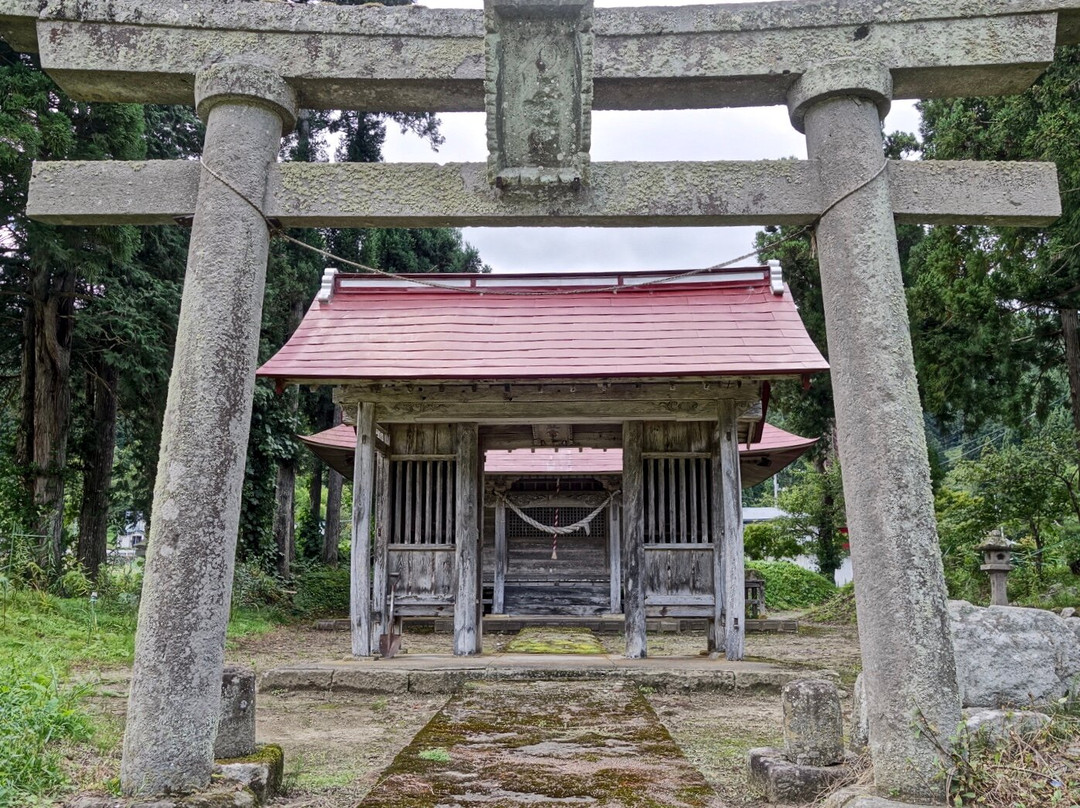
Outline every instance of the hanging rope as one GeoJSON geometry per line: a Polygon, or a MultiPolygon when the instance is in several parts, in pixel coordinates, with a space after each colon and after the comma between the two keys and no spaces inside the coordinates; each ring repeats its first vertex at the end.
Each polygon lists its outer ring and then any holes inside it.
{"type": "Polygon", "coordinates": [[[556,487],[555,492],[556,500],[552,538],[552,549],[551,560],[557,560],[557,545],[560,509],[558,503],[558,498],[560,494],[561,481],[561,477],[556,477],[556,487]]]}
{"type": "Polygon", "coordinates": [[[619,492],[617,491],[611,494],[587,516],[570,525],[562,526],[554,525],[546,525],[527,515],[522,508],[506,497],[500,494],[495,494],[496,499],[501,501],[524,522],[539,531],[556,535],[567,535],[583,530],[587,535],[591,535],[591,523],[611,502],[619,492]]]}

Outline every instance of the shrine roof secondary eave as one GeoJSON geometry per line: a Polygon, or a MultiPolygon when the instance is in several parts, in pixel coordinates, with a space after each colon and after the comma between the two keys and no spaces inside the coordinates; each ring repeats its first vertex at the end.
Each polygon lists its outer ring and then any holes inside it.
{"type": "Polygon", "coordinates": [[[569,379],[653,379],[737,377],[762,379],[809,375],[829,367],[808,335],[776,265],[682,273],[562,274],[530,275],[447,274],[384,277],[327,272],[320,293],[291,339],[257,373],[284,383],[344,384],[363,381],[525,381],[569,379]]]}

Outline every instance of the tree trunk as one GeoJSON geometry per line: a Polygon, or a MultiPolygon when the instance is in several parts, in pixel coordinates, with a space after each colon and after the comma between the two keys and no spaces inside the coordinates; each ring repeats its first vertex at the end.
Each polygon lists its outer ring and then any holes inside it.
{"type": "Polygon", "coordinates": [[[1078,337],[1078,310],[1069,308],[1061,308],[1060,313],[1064,342],[1067,374],[1070,393],[1071,410],[1074,429],[1080,433],[1080,337],[1078,337]]]}
{"type": "Polygon", "coordinates": [[[825,439],[824,452],[816,457],[814,461],[815,471],[822,476],[822,496],[817,516],[817,531],[816,556],[819,572],[831,581],[835,580],[835,572],[841,565],[840,550],[837,533],[836,519],[837,515],[836,493],[833,489],[832,481],[829,477],[830,467],[835,461],[835,427],[831,425],[829,432],[825,439]]]}
{"type": "Polygon", "coordinates": [[[327,510],[324,529],[321,559],[324,564],[335,566],[338,562],[338,549],[341,533],[341,508],[343,484],[344,480],[341,474],[332,469],[328,469],[327,490],[327,510]]]}
{"type": "MultiPolygon", "coordinates": [[[[338,550],[341,533],[341,506],[344,477],[334,469],[327,467],[327,503],[321,559],[324,564],[335,566],[338,562],[338,550]]],[[[334,404],[330,417],[330,427],[336,426],[342,423],[342,411],[340,406],[334,404]]]]}
{"type": "MultiPolygon", "coordinates": [[[[294,456],[278,464],[275,492],[275,512],[272,530],[278,553],[278,571],[282,578],[288,577],[296,557],[295,528],[295,502],[296,460],[294,456]]],[[[294,332],[303,316],[303,309],[301,301],[295,301],[292,307],[289,333],[294,332]]],[[[299,400],[299,390],[294,386],[285,393],[288,398],[289,412],[295,417],[298,410],[299,400]]]]}
{"type": "MultiPolygon", "coordinates": [[[[309,488],[310,521],[317,533],[322,523],[322,503],[323,469],[325,464],[318,458],[314,458],[309,488]]],[[[311,556],[315,553],[309,549],[306,554],[311,556]]]]}
{"type": "Polygon", "coordinates": [[[275,499],[276,504],[273,525],[273,533],[278,554],[278,573],[283,577],[288,577],[295,558],[295,532],[294,515],[295,493],[295,462],[279,463],[277,471],[275,499]]]}
{"type": "Polygon", "coordinates": [[[53,273],[48,268],[38,267],[33,271],[24,319],[20,427],[16,458],[27,475],[27,490],[37,515],[29,531],[39,536],[39,559],[42,566],[55,572],[60,569],[63,551],[63,505],[67,444],[70,428],[70,366],[74,311],[75,274],[70,272],[53,273]]]}
{"type": "Polygon", "coordinates": [[[96,580],[100,567],[106,562],[107,536],[113,461],[115,445],[117,406],[116,391],[118,370],[99,359],[92,365],[87,387],[87,408],[90,414],[83,456],[84,466],[82,500],[80,509],[77,557],[88,576],[96,580]]]}

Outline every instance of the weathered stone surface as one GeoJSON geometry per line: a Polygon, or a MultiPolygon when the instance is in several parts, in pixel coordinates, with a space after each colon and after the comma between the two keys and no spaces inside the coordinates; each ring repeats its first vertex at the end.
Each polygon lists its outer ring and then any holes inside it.
{"type": "Polygon", "coordinates": [[[265,745],[260,747],[251,755],[243,759],[218,762],[214,767],[214,773],[251,791],[260,806],[279,794],[284,772],[284,757],[281,747],[276,745],[265,745]]]}
{"type": "Polygon", "coordinates": [[[297,692],[329,692],[335,672],[333,668],[301,668],[277,668],[266,671],[261,675],[260,684],[260,690],[285,690],[297,692]]]}
{"type": "MultiPolygon", "coordinates": [[[[231,56],[256,54],[264,63],[284,66],[304,108],[437,111],[482,110],[484,68],[481,12],[461,10],[292,7],[288,4],[234,3],[215,10],[209,0],[153,4],[153,9],[133,1],[78,4],[56,0],[44,10],[38,41],[44,66],[72,96],[89,100],[190,103],[194,75],[200,66],[231,56]]],[[[949,3],[919,3],[904,12],[813,2],[809,14],[796,3],[755,4],[734,10],[663,10],[611,9],[596,12],[595,109],[699,108],[781,104],[794,79],[825,58],[858,58],[881,62],[894,70],[897,98],[1009,93],[1024,90],[1050,61],[1057,32],[1056,14],[1016,13],[1032,9],[972,2],[970,16],[946,13],[949,3]],[[784,14],[813,22],[799,27],[784,14]]],[[[26,28],[13,16],[6,28],[16,40],[27,44],[26,28]]]]}
{"type": "Polygon", "coordinates": [[[331,689],[332,694],[363,693],[398,694],[408,692],[409,686],[409,672],[400,670],[380,670],[376,667],[338,669],[334,671],[331,689]]]}
{"type": "Polygon", "coordinates": [[[592,0],[563,0],[552,5],[511,0],[485,0],[485,109],[487,116],[489,182],[511,193],[560,186],[573,191],[587,180],[591,131],[591,114],[593,91],[593,63],[592,0]]]}
{"type": "Polygon", "coordinates": [[[1080,675],[1080,644],[1071,622],[1048,611],[1015,607],[977,607],[963,601],[951,601],[949,607],[957,660],[957,671],[964,706],[994,708],[1049,703],[1069,692],[1080,675]]]}
{"type": "Polygon", "coordinates": [[[1047,714],[1034,711],[1018,711],[980,708],[964,711],[964,726],[968,733],[992,740],[1001,739],[1013,731],[1023,734],[1035,732],[1051,720],[1047,714]]]}
{"type": "Polygon", "coordinates": [[[787,760],[782,751],[771,748],[754,748],[748,752],[749,781],[763,790],[769,802],[802,805],[813,803],[834,784],[850,774],[852,768],[848,765],[822,766],[800,765],[787,760]]]}
{"type": "Polygon", "coordinates": [[[784,754],[789,761],[804,766],[832,766],[841,763],[844,758],[842,713],[836,685],[832,682],[813,679],[799,679],[786,684],[781,691],[783,722],[784,754]]]}
{"type": "Polygon", "coordinates": [[[261,215],[237,194],[260,201],[280,145],[282,119],[271,109],[256,103],[221,103],[210,110],[202,159],[205,164],[192,231],[154,495],[154,518],[149,537],[121,771],[123,792],[136,796],[199,791],[209,783],[221,697],[225,631],[228,620],[269,241],[268,229],[261,215]]]}
{"type": "Polygon", "coordinates": [[[869,738],[869,717],[865,692],[865,674],[861,673],[857,676],[853,689],[853,704],[851,713],[849,733],[849,747],[853,753],[861,754],[868,748],[869,738]]]}
{"type": "Polygon", "coordinates": [[[65,808],[255,808],[259,803],[254,793],[246,787],[237,788],[235,783],[223,786],[216,786],[206,791],[179,797],[167,797],[151,799],[122,799],[97,795],[79,795],[64,803],[65,808]]]}
{"type": "Polygon", "coordinates": [[[424,671],[422,672],[411,672],[409,678],[409,692],[428,695],[448,694],[457,692],[467,680],[487,678],[483,674],[477,675],[477,672],[469,671],[424,671]]]}
{"type": "MultiPolygon", "coordinates": [[[[541,201],[505,201],[488,187],[483,164],[283,163],[272,167],[265,212],[288,227],[401,227],[515,225],[530,226],[810,224],[832,200],[822,196],[817,175],[808,161],[784,161],[693,163],[592,163],[589,191],[551,206],[541,201]]],[[[1060,215],[1056,167],[1051,163],[992,163],[936,161],[892,161],[887,170],[896,220],[903,223],[1016,225],[1045,225],[1060,215]]],[[[199,166],[186,161],[108,162],[36,162],[31,183],[28,213],[34,219],[54,224],[170,224],[193,214],[198,186],[199,166]]]]}
{"type": "Polygon", "coordinates": [[[902,802],[885,798],[874,794],[865,786],[850,786],[841,789],[828,796],[821,804],[821,808],[910,808],[914,805],[924,805],[924,803],[914,803],[902,802]]]}
{"type": "Polygon", "coordinates": [[[221,710],[214,747],[214,759],[245,757],[255,752],[256,685],[254,671],[235,667],[226,667],[223,672],[221,690],[221,710]]]}
{"type": "MultiPolygon", "coordinates": [[[[878,790],[927,801],[942,797],[940,749],[930,737],[912,728],[920,720],[947,733],[960,722],[960,706],[941,557],[937,539],[922,412],[918,394],[889,184],[881,177],[883,147],[877,98],[886,85],[880,64],[865,65],[868,101],[856,94],[831,98],[822,79],[805,83],[821,95],[817,103],[797,89],[791,100],[803,109],[809,159],[817,165],[824,194],[840,201],[822,218],[816,232],[840,453],[845,459],[844,491],[848,509],[852,560],[857,581],[856,598],[869,718],[869,744],[878,790]]],[[[851,92],[855,84],[849,64],[842,78],[843,88],[851,92]]]]}

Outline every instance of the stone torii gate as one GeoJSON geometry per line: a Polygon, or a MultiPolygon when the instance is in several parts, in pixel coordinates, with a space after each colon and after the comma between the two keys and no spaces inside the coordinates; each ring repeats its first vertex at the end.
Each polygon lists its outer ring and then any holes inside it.
{"type": "Polygon", "coordinates": [[[1080,42],[1080,0],[914,0],[890,5],[858,0],[596,10],[578,0],[532,4],[495,0],[484,11],[167,0],[3,0],[0,33],[15,49],[39,52],[43,67],[73,97],[84,100],[195,104],[208,125],[202,162],[49,163],[36,166],[28,211],[36,220],[61,224],[166,223],[192,218],[191,246],[159,465],[122,770],[125,793],[148,794],[201,788],[210,774],[269,235],[267,220],[291,226],[607,226],[816,224],[857,594],[876,785],[884,792],[919,798],[941,796],[938,750],[916,723],[946,739],[960,717],[957,689],[894,222],[1045,225],[1059,213],[1055,172],[1049,164],[883,163],[881,118],[892,99],[1016,93],[1027,87],[1052,60],[1054,43],[1080,42]],[[588,160],[590,110],[736,107],[785,103],[807,140],[809,161],[592,164],[588,160]],[[487,110],[491,157],[487,165],[277,165],[280,138],[300,107],[377,111],[487,110]]]}

